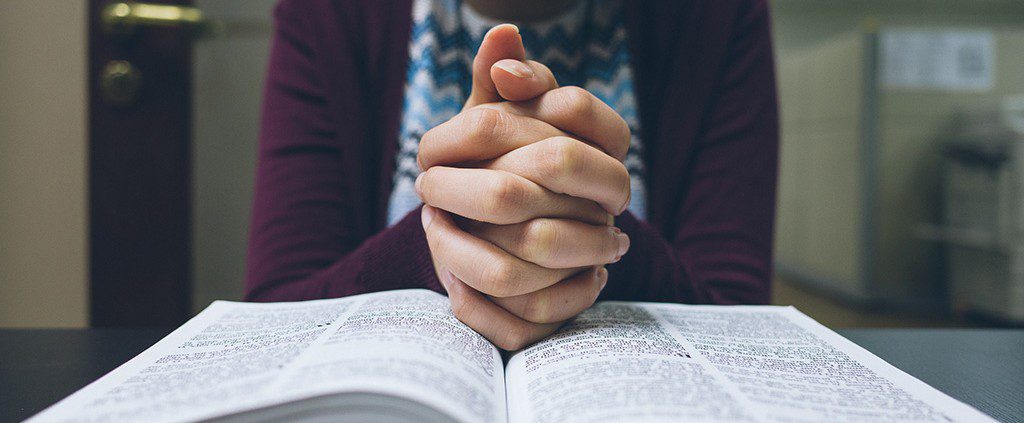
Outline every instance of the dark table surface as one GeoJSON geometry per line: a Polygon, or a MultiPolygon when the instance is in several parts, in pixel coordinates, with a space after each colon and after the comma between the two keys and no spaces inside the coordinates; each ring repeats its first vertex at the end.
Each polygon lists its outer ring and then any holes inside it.
{"type": "MultiPolygon", "coordinates": [[[[1002,421],[1011,422],[1024,422],[1024,330],[930,329],[853,329],[838,332],[899,368],[944,392],[1002,421]]],[[[167,334],[169,330],[96,329],[72,330],[0,330],[0,422],[24,420],[103,375],[144,350],[167,334]]]]}

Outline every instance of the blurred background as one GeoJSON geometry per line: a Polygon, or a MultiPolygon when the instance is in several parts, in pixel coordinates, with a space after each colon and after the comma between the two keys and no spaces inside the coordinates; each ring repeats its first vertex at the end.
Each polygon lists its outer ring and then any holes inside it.
{"type": "MultiPolygon", "coordinates": [[[[145,8],[108,1],[6,0],[0,3],[0,327],[173,326],[214,300],[241,298],[261,94],[271,31],[272,0],[196,0],[186,9],[145,8]]],[[[775,303],[792,304],[830,327],[903,326],[1019,326],[1024,324],[1024,61],[1024,2],[1013,0],[773,0],[772,6],[782,121],[782,141],[776,247],[775,303]]]]}

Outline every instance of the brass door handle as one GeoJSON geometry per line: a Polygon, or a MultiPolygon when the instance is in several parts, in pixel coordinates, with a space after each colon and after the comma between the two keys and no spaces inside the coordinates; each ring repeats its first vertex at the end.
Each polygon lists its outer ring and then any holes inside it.
{"type": "Polygon", "coordinates": [[[181,28],[190,31],[195,37],[204,37],[215,36],[223,31],[223,24],[218,21],[206,18],[200,9],[194,7],[133,2],[117,2],[107,5],[103,10],[101,16],[104,29],[107,33],[116,35],[132,33],[139,26],[151,26],[181,28]]]}

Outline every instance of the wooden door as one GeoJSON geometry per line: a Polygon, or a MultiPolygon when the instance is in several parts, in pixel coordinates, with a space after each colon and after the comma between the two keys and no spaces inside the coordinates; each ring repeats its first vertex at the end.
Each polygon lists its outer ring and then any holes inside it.
{"type": "MultiPolygon", "coordinates": [[[[191,55],[196,23],[159,22],[134,15],[139,4],[90,0],[88,47],[89,113],[90,313],[92,326],[154,327],[178,325],[187,318],[190,308],[190,213],[191,55]],[[135,19],[135,24],[112,24],[111,15],[135,19]]],[[[186,7],[191,2],[176,0],[161,3],[186,7]]]]}

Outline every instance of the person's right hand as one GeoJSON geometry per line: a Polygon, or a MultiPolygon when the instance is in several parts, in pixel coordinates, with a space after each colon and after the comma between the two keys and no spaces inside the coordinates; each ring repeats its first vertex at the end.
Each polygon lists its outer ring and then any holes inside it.
{"type": "Polygon", "coordinates": [[[608,279],[603,265],[617,261],[629,246],[628,237],[612,225],[611,216],[621,213],[629,201],[629,175],[618,158],[624,157],[629,140],[628,128],[617,114],[586,91],[574,87],[558,88],[550,71],[537,62],[522,61],[522,45],[515,28],[499,26],[489,32],[474,63],[473,91],[462,114],[428,132],[421,140],[419,162],[424,172],[417,180],[417,190],[425,203],[422,218],[438,276],[448,292],[456,317],[504,349],[515,350],[548,334],[560,324],[591,305],[608,279]]]}

